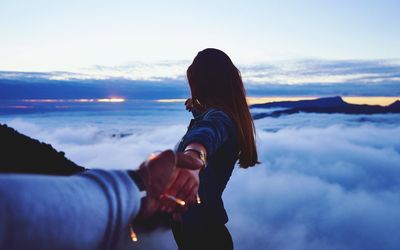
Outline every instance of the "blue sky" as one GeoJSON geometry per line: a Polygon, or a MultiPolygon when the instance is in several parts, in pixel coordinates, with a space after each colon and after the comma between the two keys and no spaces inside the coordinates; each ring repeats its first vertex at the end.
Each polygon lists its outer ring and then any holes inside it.
{"type": "Polygon", "coordinates": [[[400,1],[347,0],[327,1],[308,0],[304,1],[200,1],[90,1],[65,1],[43,0],[33,1],[1,0],[0,5],[0,70],[33,71],[52,71],[56,70],[75,71],[97,65],[110,66],[123,65],[135,62],[151,62],[186,60],[191,60],[198,51],[206,47],[217,47],[227,52],[235,62],[241,64],[283,60],[314,59],[340,60],[357,59],[365,60],[398,59],[400,55],[400,16],[397,12],[400,8],[400,1]]]}

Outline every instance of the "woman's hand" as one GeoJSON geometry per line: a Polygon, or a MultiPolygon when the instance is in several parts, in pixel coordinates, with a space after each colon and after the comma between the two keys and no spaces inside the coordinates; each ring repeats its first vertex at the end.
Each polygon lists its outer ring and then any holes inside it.
{"type": "Polygon", "coordinates": [[[188,98],[185,102],[186,110],[191,111],[192,111],[193,107],[193,102],[192,98],[188,98]]]}
{"type": "Polygon", "coordinates": [[[201,104],[198,99],[196,99],[188,98],[185,102],[186,110],[188,110],[190,112],[194,112],[201,113],[205,111],[206,110],[206,106],[201,104]]]}
{"type": "Polygon", "coordinates": [[[186,210],[188,205],[196,201],[196,196],[198,192],[199,184],[199,175],[198,177],[199,170],[178,169],[176,172],[176,177],[173,181],[165,194],[161,199],[161,210],[168,213],[177,212],[182,212],[186,210]],[[180,204],[176,201],[170,198],[168,198],[172,196],[184,202],[184,204],[180,204]]]}
{"type": "Polygon", "coordinates": [[[171,213],[181,212],[186,210],[189,204],[196,202],[196,197],[198,193],[199,183],[199,172],[203,165],[202,161],[198,159],[193,152],[187,152],[183,153],[177,153],[177,171],[173,174],[172,179],[169,185],[165,194],[161,199],[161,211],[171,213]],[[183,205],[178,204],[178,202],[170,198],[172,196],[186,203],[183,205]]]}

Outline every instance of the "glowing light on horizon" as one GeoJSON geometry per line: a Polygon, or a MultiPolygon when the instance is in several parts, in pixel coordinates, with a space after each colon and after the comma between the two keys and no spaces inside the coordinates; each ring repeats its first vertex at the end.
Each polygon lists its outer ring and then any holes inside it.
{"type": "Polygon", "coordinates": [[[54,103],[71,102],[95,102],[95,99],[24,99],[21,101],[25,102],[42,103],[54,103]]]}
{"type": "MultiPolygon", "coordinates": [[[[371,97],[355,96],[347,96],[341,98],[346,102],[352,104],[357,104],[376,105],[387,106],[391,104],[397,100],[400,100],[400,97],[378,96],[371,97]]],[[[290,101],[311,100],[315,99],[322,98],[321,96],[265,96],[261,97],[247,96],[246,99],[249,105],[266,103],[273,102],[290,101]]],[[[156,102],[163,103],[183,103],[187,99],[157,99],[156,102]]]]}
{"type": "MultiPolygon", "coordinates": [[[[397,100],[400,100],[400,96],[395,97],[385,96],[373,96],[369,97],[363,96],[346,96],[341,98],[346,102],[352,104],[379,105],[383,106],[387,106],[391,104],[397,100]]],[[[101,98],[99,99],[25,99],[21,100],[22,102],[33,103],[94,103],[98,102],[103,103],[119,103],[127,101],[125,98],[101,98]]],[[[265,96],[259,97],[249,96],[246,98],[249,105],[267,103],[271,102],[290,101],[309,100],[321,98],[321,96],[265,96]]],[[[153,101],[161,103],[184,103],[186,99],[181,99],[178,98],[174,99],[157,99],[153,101]]],[[[19,108],[28,107],[30,106],[22,106],[19,108]]]]}
{"type": "Polygon", "coordinates": [[[61,103],[70,102],[74,103],[75,102],[82,103],[101,102],[109,102],[114,103],[123,102],[126,100],[123,98],[101,98],[99,99],[23,99],[22,102],[37,103],[61,103]]]}
{"type": "MultiPolygon", "coordinates": [[[[387,106],[391,104],[397,100],[400,100],[400,97],[377,96],[370,97],[356,96],[347,96],[342,98],[346,103],[362,105],[362,104],[369,105],[376,105],[387,106]]],[[[322,97],[316,96],[309,96],[287,97],[276,97],[270,96],[272,97],[247,97],[247,101],[249,105],[266,103],[270,102],[289,101],[309,100],[321,98],[322,97]]]]}
{"type": "Polygon", "coordinates": [[[246,97],[247,102],[249,105],[267,103],[271,102],[290,101],[309,100],[316,99],[320,97],[314,96],[302,96],[296,97],[284,96],[278,97],[270,96],[268,97],[246,97]]]}
{"type": "Polygon", "coordinates": [[[80,102],[93,102],[96,100],[92,99],[76,99],[73,101],[80,102]]]}
{"type": "Polygon", "coordinates": [[[400,100],[400,97],[389,97],[381,96],[371,97],[353,96],[350,96],[346,97],[342,97],[342,99],[346,102],[353,104],[359,104],[376,105],[387,106],[393,103],[398,100],[400,100]]]}
{"type": "Polygon", "coordinates": [[[103,99],[98,99],[95,101],[100,102],[110,102],[114,103],[125,102],[125,99],[123,98],[105,98],[103,99]]]}
{"type": "Polygon", "coordinates": [[[21,101],[26,102],[42,103],[53,103],[60,102],[64,102],[67,100],[59,99],[25,99],[21,101]]]}

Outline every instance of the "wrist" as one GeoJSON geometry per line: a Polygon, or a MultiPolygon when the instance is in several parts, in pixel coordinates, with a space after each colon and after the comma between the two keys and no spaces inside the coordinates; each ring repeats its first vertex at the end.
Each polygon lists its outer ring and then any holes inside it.
{"type": "Polygon", "coordinates": [[[140,191],[146,191],[146,187],[144,177],[142,173],[140,173],[140,170],[129,170],[127,171],[129,176],[136,185],[140,191]]]}
{"type": "Polygon", "coordinates": [[[202,162],[202,166],[201,169],[205,167],[207,163],[207,159],[206,152],[204,150],[197,148],[188,146],[184,151],[184,153],[190,155],[195,158],[201,161],[202,162]]]}

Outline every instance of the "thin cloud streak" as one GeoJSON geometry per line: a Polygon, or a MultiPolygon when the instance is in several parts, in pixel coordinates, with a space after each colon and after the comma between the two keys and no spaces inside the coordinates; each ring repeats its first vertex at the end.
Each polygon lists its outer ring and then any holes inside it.
{"type": "MultiPolygon", "coordinates": [[[[244,65],[238,65],[244,80],[248,84],[264,85],[267,84],[288,84],[293,85],[319,83],[317,84],[338,83],[368,83],[393,82],[400,83],[400,65],[398,60],[302,60],[295,61],[278,61],[274,62],[244,65]]],[[[51,72],[47,73],[25,72],[16,72],[0,71],[0,78],[7,79],[23,79],[42,78],[50,80],[94,80],[117,79],[155,81],[176,80],[186,81],[185,73],[187,68],[191,62],[186,60],[180,61],[168,61],[148,63],[135,62],[123,65],[115,66],[106,66],[98,65],[91,67],[82,69],[76,72],[51,72]]]]}

